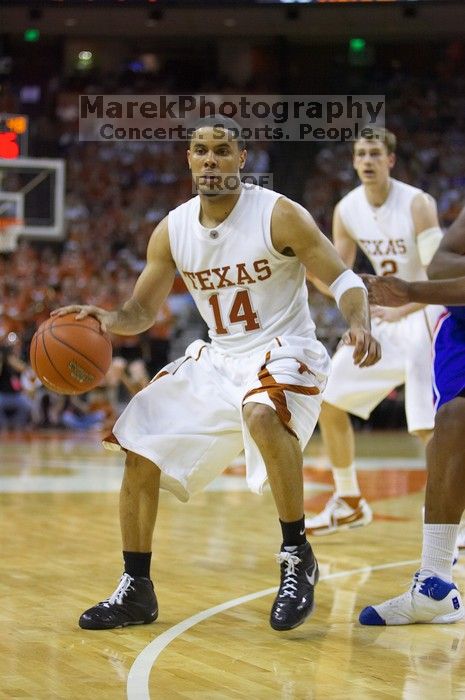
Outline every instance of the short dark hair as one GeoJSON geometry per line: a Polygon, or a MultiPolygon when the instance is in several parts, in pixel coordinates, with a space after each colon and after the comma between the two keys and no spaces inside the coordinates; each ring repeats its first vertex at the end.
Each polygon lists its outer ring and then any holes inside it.
{"type": "Polygon", "coordinates": [[[190,140],[194,137],[194,133],[201,128],[205,127],[209,127],[226,131],[231,134],[233,140],[236,140],[240,151],[246,148],[246,143],[242,135],[242,130],[239,124],[232,118],[221,115],[216,116],[209,116],[200,119],[193,125],[190,140]]]}
{"type": "Polygon", "coordinates": [[[356,143],[361,140],[377,140],[383,142],[389,155],[396,152],[397,140],[394,133],[385,128],[376,126],[372,127],[370,126],[363,129],[364,134],[354,141],[354,150],[356,143]]]}

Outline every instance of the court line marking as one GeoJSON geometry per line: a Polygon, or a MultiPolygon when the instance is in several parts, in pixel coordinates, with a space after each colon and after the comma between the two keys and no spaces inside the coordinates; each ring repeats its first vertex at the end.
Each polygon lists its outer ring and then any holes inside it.
{"type": "MultiPolygon", "coordinates": [[[[274,586],[257,592],[236,598],[199,612],[175,625],[161,634],[144,648],[136,658],[129,671],[127,679],[127,700],[150,700],[149,685],[149,676],[156,659],[172,641],[189,629],[203,621],[226,610],[271,594],[276,592],[278,587],[274,586]]],[[[347,576],[416,564],[420,560],[416,559],[373,566],[368,566],[357,569],[330,574],[321,577],[319,581],[341,578],[347,576]]]]}
{"type": "MultiPolygon", "coordinates": [[[[105,461],[92,461],[83,464],[81,459],[65,456],[61,459],[54,459],[42,461],[35,457],[23,459],[19,462],[6,456],[2,460],[0,471],[0,493],[114,493],[120,490],[123,468],[122,464],[105,461]],[[69,475],[54,475],[52,470],[64,467],[70,471],[69,475]],[[50,475],[30,473],[40,467],[50,469],[50,475]],[[8,469],[15,469],[19,473],[6,476],[2,473],[8,469]]],[[[402,471],[406,470],[425,471],[424,460],[416,459],[388,458],[357,459],[358,469],[371,471],[395,469],[402,471]]],[[[207,486],[205,491],[227,492],[232,491],[249,491],[244,475],[232,474],[221,474],[207,486]]],[[[332,486],[305,478],[304,485],[305,491],[332,491],[332,486]]],[[[318,460],[311,457],[304,457],[304,467],[311,467],[320,472],[328,472],[329,468],[321,465],[318,460]]],[[[231,466],[244,467],[243,459],[233,460],[231,466]]]]}

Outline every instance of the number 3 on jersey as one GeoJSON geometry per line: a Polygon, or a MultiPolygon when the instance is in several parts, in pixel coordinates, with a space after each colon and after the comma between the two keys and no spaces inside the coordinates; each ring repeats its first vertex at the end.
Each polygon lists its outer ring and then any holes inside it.
{"type": "MultiPolygon", "coordinates": [[[[248,290],[244,289],[238,291],[235,296],[229,314],[229,320],[230,324],[242,322],[244,325],[244,331],[250,331],[256,330],[261,327],[259,322],[257,313],[253,309],[250,297],[248,290]]],[[[228,329],[224,327],[219,301],[219,294],[214,294],[209,297],[208,301],[212,308],[214,316],[215,326],[215,332],[219,335],[229,333],[228,329]]]]}

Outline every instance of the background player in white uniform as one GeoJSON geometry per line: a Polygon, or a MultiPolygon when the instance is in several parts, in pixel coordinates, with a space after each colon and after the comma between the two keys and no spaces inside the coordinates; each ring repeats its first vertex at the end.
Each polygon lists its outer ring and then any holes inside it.
{"type": "Polygon", "coordinates": [[[353,361],[367,367],[379,359],[379,344],[371,338],[367,294],[360,279],[344,266],[332,246],[303,208],[275,193],[257,188],[247,191],[239,185],[233,192],[225,189],[225,174],[238,175],[246,160],[244,145],[233,135],[234,122],[224,119],[219,130],[208,120],[194,132],[187,158],[200,195],[171,212],[156,228],[148,244],[147,263],[136,284],[132,297],[118,310],[109,312],[92,306],[69,306],[56,313],[78,312],[78,317],[93,314],[107,330],[121,334],[136,334],[148,329],[170,290],[178,267],[210,329],[211,343],[195,342],[187,349],[185,357],[164,368],[150,385],[136,395],[113,427],[113,441],[128,452],[120,502],[125,571],[113,596],[82,614],[79,625],[86,629],[103,629],[152,622],[159,613],[150,573],[150,559],[160,483],[184,500],[218,474],[245,447],[248,484],[258,492],[268,478],[283,530],[283,544],[279,556],[282,583],[272,608],[270,623],[276,630],[289,629],[302,623],[313,608],[313,590],[318,578],[318,566],[304,534],[302,451],[315,426],[330,361],[323,346],[316,340],[307,302],[305,271],[318,274],[332,288],[350,327],[345,341],[354,344],[353,361]]]}
{"type": "MultiPolygon", "coordinates": [[[[350,362],[346,346],[339,347],[333,358],[332,371],[325,391],[320,418],[320,427],[335,479],[335,492],[321,513],[305,521],[309,534],[321,535],[366,524],[372,520],[371,509],[361,496],[354,463],[354,436],[348,412],[367,420],[372,411],[396,386],[405,383],[405,407],[409,432],[418,436],[426,443],[430,438],[434,423],[433,403],[431,397],[431,340],[434,326],[442,308],[411,303],[398,308],[376,307],[372,309],[373,333],[382,345],[382,361],[363,373],[350,362]]],[[[378,275],[396,274],[407,280],[426,280],[425,267],[430,261],[441,239],[434,199],[422,191],[390,177],[390,170],[395,165],[395,135],[383,129],[374,129],[372,138],[358,140],[354,146],[354,166],[362,184],[343,198],[335,209],[333,225],[333,242],[340,256],[349,267],[353,266],[358,245],[368,257],[378,275]]]]}

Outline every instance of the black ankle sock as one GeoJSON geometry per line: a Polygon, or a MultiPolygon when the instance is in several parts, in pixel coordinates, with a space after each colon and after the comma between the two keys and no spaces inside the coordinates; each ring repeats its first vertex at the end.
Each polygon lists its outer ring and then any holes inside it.
{"type": "Polygon", "coordinates": [[[150,578],[151,552],[145,553],[123,551],[124,562],[125,566],[125,572],[133,577],[143,577],[150,578]]]}
{"type": "Polygon", "coordinates": [[[305,524],[305,518],[304,516],[300,519],[293,522],[284,522],[280,520],[283,538],[283,546],[297,546],[306,543],[305,524]]]}

